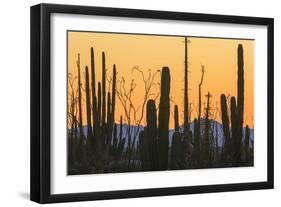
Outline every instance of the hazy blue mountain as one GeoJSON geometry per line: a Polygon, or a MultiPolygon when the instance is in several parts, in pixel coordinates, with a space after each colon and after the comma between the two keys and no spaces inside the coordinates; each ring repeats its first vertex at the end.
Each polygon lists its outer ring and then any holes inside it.
{"type": "MultiPolygon", "coordinates": [[[[214,120],[210,120],[210,126],[213,132],[214,137],[218,136],[218,144],[220,148],[222,146],[224,142],[223,129],[222,124],[214,120]],[[217,125],[217,136],[216,133],[215,126],[217,125]]],[[[139,132],[137,126],[131,126],[131,134],[132,138],[131,139],[131,143],[132,143],[134,138],[133,135],[137,134],[135,142],[135,146],[136,146],[138,142],[138,133],[142,130],[145,128],[142,126],[139,127],[139,132]]],[[[128,143],[127,129],[128,130],[129,129],[128,125],[124,124],[123,125],[123,138],[126,138],[125,145],[126,147],[128,143]]],[[[172,141],[172,136],[174,132],[174,130],[172,129],[170,130],[169,131],[169,145],[171,145],[172,141]]],[[[250,129],[250,138],[253,142],[254,140],[254,129],[250,129]]],[[[203,133],[204,127],[205,129],[204,123],[205,125],[204,119],[201,119],[201,128],[203,133]]],[[[87,135],[87,126],[84,126],[83,128],[83,132],[86,137],[87,135]]],[[[118,123],[117,126],[117,136],[119,140],[119,135],[120,127],[118,123]]],[[[194,123],[193,121],[190,125],[192,132],[194,132],[194,123]]],[[[252,147],[252,143],[250,141],[250,147],[252,147]]],[[[245,128],[243,128],[244,132],[245,134],[245,128]]],[[[182,131],[182,126],[181,129],[182,131]]]]}

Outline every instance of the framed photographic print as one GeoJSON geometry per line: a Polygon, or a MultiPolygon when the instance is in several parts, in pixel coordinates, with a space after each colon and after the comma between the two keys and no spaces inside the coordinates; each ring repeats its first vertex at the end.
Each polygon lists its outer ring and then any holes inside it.
{"type": "Polygon", "coordinates": [[[124,198],[246,190],[273,188],[273,19],[269,18],[233,16],[95,7],[44,4],[31,7],[31,200],[42,203],[124,198]]]}

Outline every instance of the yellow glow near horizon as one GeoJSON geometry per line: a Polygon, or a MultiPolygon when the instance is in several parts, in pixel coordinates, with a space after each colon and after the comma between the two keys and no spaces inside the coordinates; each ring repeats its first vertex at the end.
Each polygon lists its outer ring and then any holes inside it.
{"type": "MultiPolygon", "coordinates": [[[[144,94],[144,86],[141,75],[136,71],[132,73],[132,69],[136,66],[140,69],[147,75],[149,70],[153,73],[165,66],[169,67],[171,76],[170,109],[170,128],[174,128],[173,113],[175,103],[179,106],[180,124],[183,124],[183,104],[184,72],[184,37],[172,36],[144,35],[104,33],[86,32],[68,32],[68,72],[77,77],[77,54],[80,53],[81,59],[81,70],[82,74],[81,78],[84,88],[84,73],[86,64],[90,68],[90,47],[94,47],[95,53],[96,83],[96,89],[98,81],[101,81],[101,58],[103,50],[106,56],[107,77],[112,78],[113,64],[116,64],[117,74],[117,80],[126,79],[126,85],[128,89],[131,79],[136,83],[136,87],[132,97],[133,103],[136,108],[141,105],[144,94]]],[[[204,65],[205,69],[204,79],[202,89],[202,118],[204,113],[206,99],[205,95],[210,92],[212,96],[211,101],[211,117],[221,122],[219,112],[216,112],[216,105],[220,110],[220,95],[224,93],[231,96],[237,96],[237,45],[242,43],[244,51],[244,78],[245,82],[244,119],[244,125],[248,124],[252,129],[254,122],[254,40],[224,39],[192,37],[188,37],[190,42],[188,45],[188,60],[189,102],[192,103],[191,112],[191,120],[197,117],[198,99],[198,86],[201,76],[201,65],[204,65]]],[[[124,111],[116,95],[116,105],[115,122],[119,123],[119,117],[124,115],[124,111]]],[[[83,124],[87,123],[86,122],[85,94],[83,90],[83,124]]],[[[159,86],[154,86],[151,91],[153,94],[151,98],[155,98],[159,92],[159,86]]],[[[157,84],[161,81],[159,73],[156,79],[157,84]]],[[[146,123],[144,113],[143,126],[146,123]]],[[[159,103],[159,97],[156,102],[157,107],[159,103]]],[[[77,89],[77,80],[74,85],[77,89]]],[[[138,118],[141,113],[137,113],[138,118]]]]}

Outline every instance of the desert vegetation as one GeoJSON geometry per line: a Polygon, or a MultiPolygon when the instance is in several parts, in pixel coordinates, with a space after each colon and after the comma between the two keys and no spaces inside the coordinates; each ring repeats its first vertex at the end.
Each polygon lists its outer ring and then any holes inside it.
{"type": "Polygon", "coordinates": [[[96,60],[94,47],[89,46],[91,60],[88,66],[81,67],[80,54],[77,54],[76,64],[77,68],[77,77],[70,73],[68,75],[68,133],[67,137],[68,157],[68,175],[80,174],[125,172],[171,170],[253,166],[254,154],[254,148],[253,129],[243,123],[245,94],[244,93],[244,66],[243,45],[239,44],[233,53],[237,58],[237,94],[231,96],[221,93],[219,105],[211,104],[212,91],[202,95],[202,89],[204,82],[205,66],[201,65],[201,78],[195,91],[198,91],[198,106],[193,106],[196,110],[195,118],[191,121],[192,105],[189,101],[188,66],[188,38],[184,36],[184,71],[183,94],[177,94],[183,97],[183,106],[181,110],[179,103],[174,103],[170,95],[172,71],[167,65],[154,72],[144,73],[139,67],[133,67],[132,72],[142,77],[144,94],[143,100],[138,107],[134,104],[132,95],[136,86],[133,80],[129,83],[129,87],[125,87],[126,77],[118,77],[118,66],[113,64],[111,70],[106,64],[106,53],[102,51],[102,60],[96,60]],[[124,116],[116,117],[116,103],[118,99],[124,111],[124,116]],[[97,70],[101,70],[102,78],[98,81],[95,74],[97,70]],[[170,128],[170,115],[173,115],[174,128],[170,128]],[[102,67],[96,69],[96,61],[101,61],[102,67]],[[180,121],[179,110],[183,111],[183,120],[180,121]],[[157,93],[152,92],[153,87],[158,89],[157,93]]]}

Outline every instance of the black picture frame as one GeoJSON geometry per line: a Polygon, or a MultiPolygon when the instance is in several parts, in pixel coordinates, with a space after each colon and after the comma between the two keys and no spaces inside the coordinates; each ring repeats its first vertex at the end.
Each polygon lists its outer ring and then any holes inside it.
{"type": "Polygon", "coordinates": [[[31,46],[31,90],[31,150],[30,154],[31,164],[30,184],[31,200],[36,202],[45,203],[94,200],[128,198],[152,196],[158,196],[188,194],[246,190],[265,189],[271,189],[274,185],[274,149],[273,145],[274,119],[274,73],[273,69],[274,57],[274,20],[269,18],[221,15],[188,13],[161,11],[143,10],[112,8],[81,6],[46,4],[40,4],[31,7],[31,34],[30,38],[31,46]],[[51,146],[50,139],[50,124],[51,126],[50,102],[51,98],[50,89],[51,76],[50,71],[50,34],[51,30],[50,23],[50,15],[53,13],[58,13],[124,17],[158,19],[188,21],[201,22],[211,22],[254,25],[262,25],[267,26],[267,57],[268,61],[267,68],[267,87],[267,107],[267,125],[268,129],[267,140],[267,181],[263,182],[255,182],[232,184],[206,185],[200,186],[175,187],[146,189],[80,193],[68,194],[50,194],[50,150],[51,146]]]}

